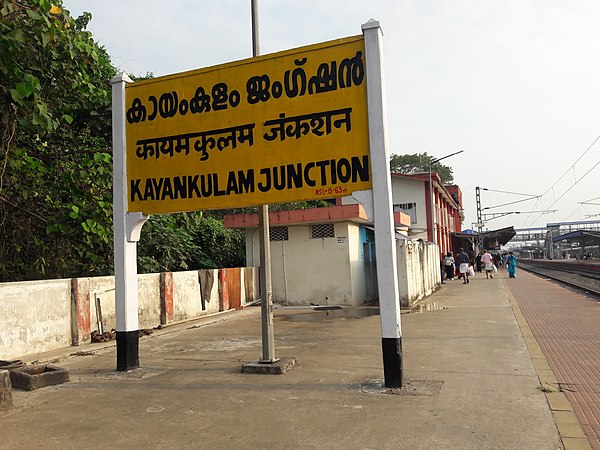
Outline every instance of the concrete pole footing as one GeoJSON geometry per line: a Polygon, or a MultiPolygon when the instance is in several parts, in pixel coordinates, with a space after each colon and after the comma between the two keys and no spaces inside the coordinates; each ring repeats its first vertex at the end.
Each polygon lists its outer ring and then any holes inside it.
{"type": "Polygon", "coordinates": [[[294,357],[281,357],[272,362],[264,362],[260,361],[253,363],[247,363],[242,366],[242,373],[253,374],[284,374],[292,370],[298,363],[298,359],[294,357]]]}

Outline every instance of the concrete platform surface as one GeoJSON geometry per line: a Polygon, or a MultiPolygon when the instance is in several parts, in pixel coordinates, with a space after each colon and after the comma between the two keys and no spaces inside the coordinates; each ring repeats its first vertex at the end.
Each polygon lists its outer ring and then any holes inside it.
{"type": "Polygon", "coordinates": [[[114,448],[233,448],[450,449],[563,449],[555,422],[516,319],[507,289],[499,277],[490,280],[477,276],[467,285],[449,280],[420,311],[402,313],[405,389],[400,393],[382,388],[381,323],[373,308],[317,312],[307,309],[275,309],[275,354],[298,358],[298,366],[284,375],[241,374],[241,365],[261,358],[261,327],[259,307],[251,308],[210,319],[168,327],[140,340],[140,368],[129,373],[115,372],[116,358],[114,344],[95,344],[25,359],[47,361],[70,371],[71,382],[30,392],[13,391],[14,409],[0,413],[0,448],[80,449],[100,446],[114,448]]]}

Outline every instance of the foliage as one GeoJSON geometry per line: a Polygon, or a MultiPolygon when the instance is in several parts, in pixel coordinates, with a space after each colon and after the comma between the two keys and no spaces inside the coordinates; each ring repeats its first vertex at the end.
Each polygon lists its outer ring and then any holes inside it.
{"type": "MultiPolygon", "coordinates": [[[[62,0],[0,0],[0,281],[103,275],[110,274],[113,269],[112,217],[111,89],[109,81],[116,73],[104,48],[97,44],[86,27],[92,17],[88,12],[75,19],[63,8],[62,0]]],[[[200,213],[154,216],[144,227],[138,249],[139,272],[239,266],[245,265],[244,231],[224,229],[221,219],[225,215],[239,210],[225,210],[200,213]]],[[[330,203],[317,201],[272,205],[271,210],[292,209],[325,206],[330,203]]],[[[133,79],[153,78],[151,73],[133,79]]],[[[245,208],[243,212],[255,212],[256,208],[245,208]]]]}
{"type": "Polygon", "coordinates": [[[97,45],[85,28],[91,17],[88,13],[74,20],[63,8],[60,0],[52,4],[47,0],[2,0],[0,11],[0,194],[0,280],[11,280],[106,273],[111,266],[111,215],[112,163],[110,153],[110,79],[116,72],[105,50],[97,45]]]}
{"type": "MultiPolygon", "coordinates": [[[[269,211],[274,211],[297,210],[331,206],[335,204],[335,200],[312,200],[308,201],[287,202],[274,204],[269,204],[269,211]]],[[[243,208],[235,208],[205,211],[205,215],[218,219],[223,219],[224,216],[234,214],[257,214],[257,207],[247,207],[243,208]]]]}
{"type": "MultiPolygon", "coordinates": [[[[426,153],[417,154],[391,155],[390,163],[392,173],[411,174],[429,172],[429,162],[436,159],[426,153]]],[[[452,168],[448,166],[444,165],[439,162],[436,162],[431,165],[431,170],[439,175],[444,184],[452,184],[454,181],[452,168]]]]}
{"type": "Polygon", "coordinates": [[[156,272],[170,270],[187,270],[204,268],[227,267],[239,267],[245,265],[245,252],[244,235],[242,231],[225,228],[222,221],[211,217],[203,217],[200,212],[152,216],[144,226],[138,248],[138,267],[140,272],[156,272]]]}

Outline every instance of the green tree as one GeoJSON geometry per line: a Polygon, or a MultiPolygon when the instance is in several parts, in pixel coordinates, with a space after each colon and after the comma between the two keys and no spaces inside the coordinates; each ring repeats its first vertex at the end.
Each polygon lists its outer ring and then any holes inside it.
{"type": "Polygon", "coordinates": [[[171,270],[188,270],[208,268],[245,266],[245,244],[243,231],[225,228],[222,221],[213,217],[205,216],[199,212],[192,212],[169,215],[160,215],[152,216],[144,226],[138,248],[138,267],[140,272],[157,272],[171,270]]]}
{"type": "MultiPolygon", "coordinates": [[[[109,81],[116,72],[105,49],[98,45],[86,27],[92,17],[88,12],[75,19],[63,8],[62,0],[0,0],[0,281],[100,275],[110,274],[113,270],[112,211],[111,92],[109,81]]],[[[223,212],[153,216],[144,227],[138,251],[140,272],[240,266],[245,264],[244,231],[225,229],[221,220],[223,212]]],[[[323,203],[298,202],[290,206],[296,208],[314,207],[323,203]]],[[[133,79],[152,78],[152,73],[148,74],[133,79]]]]}
{"type": "MultiPolygon", "coordinates": [[[[429,155],[426,153],[414,154],[407,154],[399,155],[393,154],[390,159],[390,165],[392,173],[411,174],[429,172],[429,161],[435,160],[435,157],[429,155]]],[[[431,165],[431,170],[439,175],[444,184],[452,184],[454,181],[452,168],[438,162],[436,162],[431,165]]]]}
{"type": "Polygon", "coordinates": [[[95,43],[90,32],[84,30],[92,16],[87,13],[74,20],[63,7],[61,0],[52,3],[47,0],[2,0],[0,11],[0,234],[0,280],[11,280],[106,273],[112,265],[111,224],[112,163],[110,153],[110,79],[116,72],[105,50],[95,43]]]}

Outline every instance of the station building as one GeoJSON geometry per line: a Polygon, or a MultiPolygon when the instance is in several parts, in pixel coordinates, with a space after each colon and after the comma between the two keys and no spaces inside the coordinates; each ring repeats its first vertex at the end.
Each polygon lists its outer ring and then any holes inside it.
{"type": "MultiPolygon", "coordinates": [[[[395,213],[401,212],[407,214],[411,220],[411,224],[406,231],[410,238],[433,242],[438,244],[440,257],[450,251],[457,253],[453,246],[452,234],[462,232],[461,224],[464,217],[462,205],[462,193],[458,185],[444,185],[437,173],[431,172],[431,179],[429,173],[408,174],[391,173],[393,209],[395,213]]],[[[344,205],[358,202],[351,197],[344,197],[339,200],[344,205]]]]}
{"type": "MultiPolygon", "coordinates": [[[[373,225],[361,204],[350,196],[336,199],[336,206],[300,210],[270,211],[270,240],[273,301],[285,305],[308,305],[312,303],[322,305],[359,305],[377,298],[376,268],[373,225]]],[[[424,174],[410,175],[391,174],[400,303],[404,306],[410,306],[439,287],[441,280],[439,267],[441,255],[453,250],[451,234],[461,231],[462,207],[462,194],[458,186],[445,186],[437,174],[424,174]]],[[[225,216],[224,223],[227,228],[245,229],[246,265],[254,267],[260,266],[260,234],[257,214],[237,214],[225,216]]]]}

